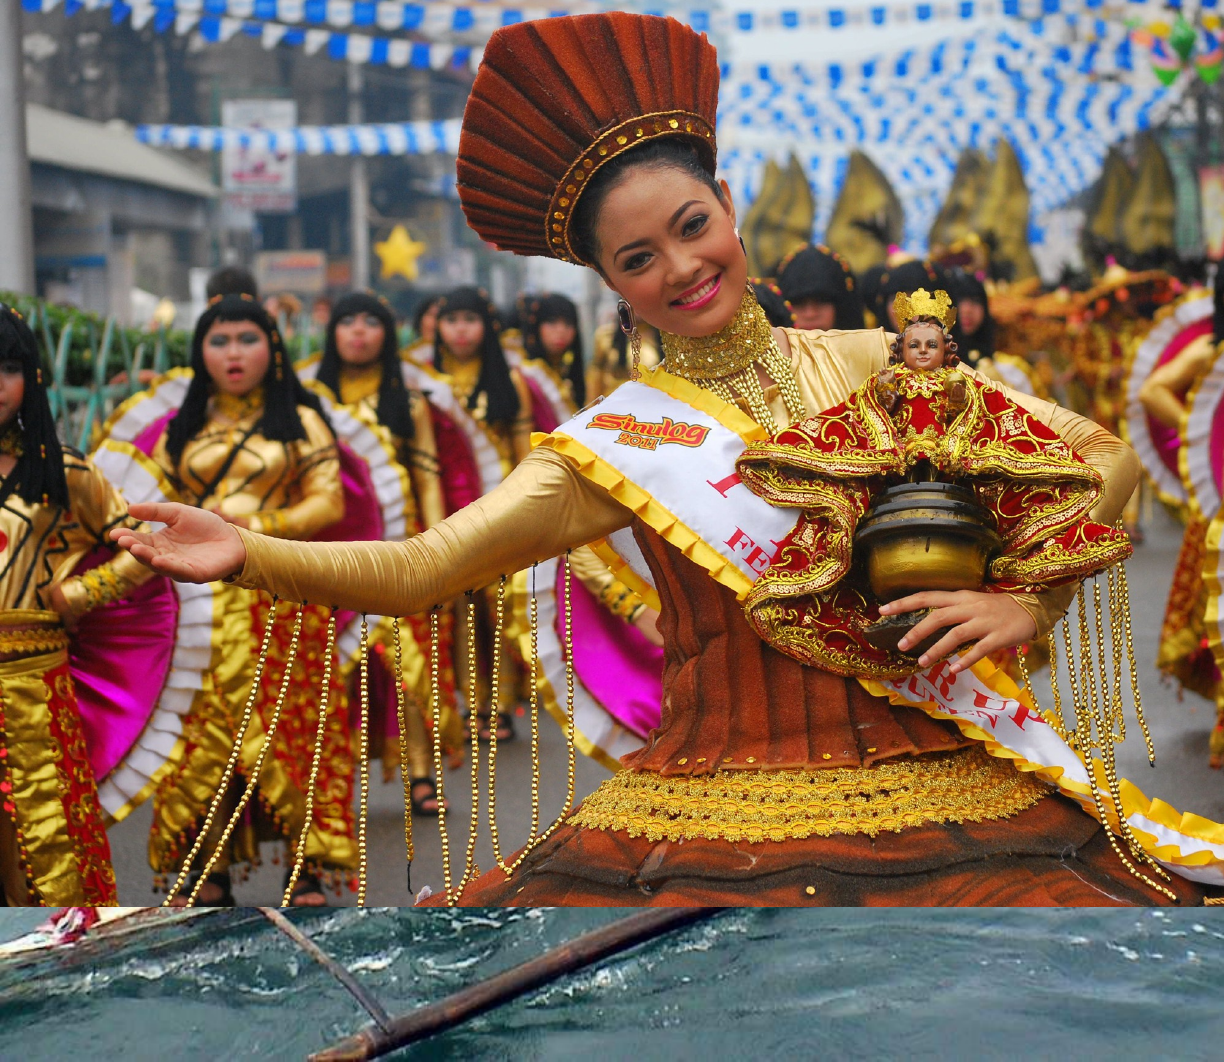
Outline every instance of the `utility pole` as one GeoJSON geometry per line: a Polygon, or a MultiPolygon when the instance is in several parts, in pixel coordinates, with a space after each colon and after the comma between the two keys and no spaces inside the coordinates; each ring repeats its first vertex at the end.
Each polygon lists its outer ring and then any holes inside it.
{"type": "Polygon", "coordinates": [[[27,152],[24,97],[22,44],[23,34],[21,4],[14,0],[0,0],[0,229],[3,245],[0,249],[0,289],[33,295],[35,284],[29,162],[27,152]]]}
{"type": "MultiPolygon", "coordinates": [[[[354,291],[370,288],[369,183],[366,158],[360,154],[354,154],[350,161],[350,227],[351,283],[354,291]]],[[[360,124],[365,120],[362,98],[364,79],[361,66],[351,62],[348,67],[348,119],[351,124],[360,124]]]]}

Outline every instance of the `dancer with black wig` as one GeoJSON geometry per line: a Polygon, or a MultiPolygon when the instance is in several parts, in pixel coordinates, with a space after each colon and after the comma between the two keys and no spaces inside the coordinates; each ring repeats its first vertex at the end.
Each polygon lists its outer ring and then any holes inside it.
{"type": "MultiPolygon", "coordinates": [[[[423,392],[407,386],[397,342],[395,317],[386,301],[370,292],[355,292],[343,296],[335,305],[326,331],[323,354],[317,361],[297,367],[300,374],[328,387],[343,404],[361,408],[389,431],[399,462],[408,471],[415,507],[414,534],[440,523],[446,515],[441,473],[430,405],[423,392]]],[[[397,628],[401,642],[401,671],[406,689],[405,734],[398,731],[393,677],[383,664],[384,653],[393,646],[395,634],[389,622],[378,626],[371,637],[374,650],[369,681],[371,696],[370,756],[381,760],[386,781],[404,761],[410,772],[410,798],[415,812],[436,815],[439,807],[431,763],[432,749],[422,713],[428,709],[428,626],[422,617],[410,617],[397,628]]],[[[442,712],[442,743],[448,753],[462,752],[462,732],[448,696],[442,712]]]]}
{"type": "MultiPolygon", "coordinates": [[[[305,388],[290,367],[277,326],[261,305],[247,296],[225,296],[211,303],[197,323],[192,344],[191,381],[182,404],[151,452],[182,501],[217,514],[228,524],[284,539],[309,539],[344,517],[344,502],[336,440],[318,397],[305,388]]],[[[183,727],[183,744],[156,786],[149,856],[160,882],[176,874],[195,841],[237,735],[236,728],[253,681],[258,646],[271,599],[221,582],[214,586],[212,661],[183,727]]],[[[292,849],[301,829],[316,729],[328,610],[305,605],[300,648],[271,754],[265,758],[258,779],[258,795],[198,894],[203,905],[232,905],[230,867],[258,863],[261,840],[284,840],[292,849]]],[[[343,879],[357,864],[352,808],[353,760],[344,685],[335,673],[312,827],[306,841],[305,866],[291,902],[308,907],[325,903],[324,878],[343,879]]],[[[231,811],[263,745],[288,651],[289,623],[277,623],[251,725],[242,741],[239,776],[223,799],[222,811],[231,811]]],[[[228,813],[216,817],[200,859],[214,852],[228,813]]]]}
{"type": "Polygon", "coordinates": [[[550,293],[534,299],[528,307],[524,344],[529,359],[544,366],[555,378],[559,385],[570,416],[586,405],[585,360],[577,306],[565,295],[550,293]]]}
{"type": "Polygon", "coordinates": [[[61,445],[57,437],[35,338],[17,310],[0,306],[0,560],[0,906],[117,904],[109,846],[69,663],[69,633],[89,610],[124,597],[147,580],[150,573],[126,552],[79,574],[73,574],[86,556],[101,548],[112,550],[106,534],[118,526],[133,526],[124,501],[89,459],[61,445]]]}

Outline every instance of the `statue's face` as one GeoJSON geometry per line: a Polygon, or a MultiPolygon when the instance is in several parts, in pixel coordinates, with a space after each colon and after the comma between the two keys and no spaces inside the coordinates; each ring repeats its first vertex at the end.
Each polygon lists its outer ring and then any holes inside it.
{"type": "Polygon", "coordinates": [[[909,326],[902,335],[901,352],[904,363],[910,369],[921,371],[930,371],[941,367],[945,364],[946,353],[944,332],[938,324],[919,322],[909,326]]]}

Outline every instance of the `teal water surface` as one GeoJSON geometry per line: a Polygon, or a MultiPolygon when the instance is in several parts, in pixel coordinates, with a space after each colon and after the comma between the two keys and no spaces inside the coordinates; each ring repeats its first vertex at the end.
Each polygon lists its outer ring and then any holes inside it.
{"type": "MultiPolygon", "coordinates": [[[[542,990],[397,1057],[404,1059],[626,1059],[887,1058],[1220,1058],[1224,1041],[1224,920],[1213,911],[934,911],[900,910],[732,911],[542,990]]],[[[274,930],[262,928],[155,959],[133,959],[49,984],[34,998],[0,1000],[0,1059],[32,1061],[71,1059],[298,1059],[363,1025],[363,1015],[345,992],[274,930]]],[[[347,909],[303,924],[313,937],[354,971],[394,1015],[440,997],[623,914],[608,910],[432,911],[347,909]]],[[[0,940],[17,936],[40,917],[31,912],[0,911],[0,940]]]]}

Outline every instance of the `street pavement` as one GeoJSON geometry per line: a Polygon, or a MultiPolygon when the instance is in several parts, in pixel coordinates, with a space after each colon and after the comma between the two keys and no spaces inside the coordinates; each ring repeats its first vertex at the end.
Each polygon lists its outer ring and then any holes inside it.
{"type": "MultiPolygon", "coordinates": [[[[1143,701],[1156,746],[1156,768],[1149,767],[1139,728],[1129,724],[1126,743],[1118,750],[1119,771],[1150,796],[1158,796],[1181,811],[1188,810],[1224,822],[1224,775],[1207,767],[1208,734],[1215,720],[1212,704],[1192,694],[1181,695],[1161,681],[1154,664],[1163,609],[1181,539],[1181,528],[1154,505],[1144,515],[1146,539],[1128,565],[1134,632],[1143,701]]],[[[371,773],[367,904],[395,906],[407,904],[402,786],[397,779],[384,784],[377,763],[371,773]]],[[[497,764],[498,826],[505,856],[527,838],[530,825],[530,777],[529,720],[525,716],[517,718],[518,740],[500,746],[497,764]]],[[[145,851],[152,809],[148,803],[109,833],[122,905],[154,904],[162,898],[154,893],[145,851]]],[[[566,754],[562,730],[549,716],[541,721],[542,755],[541,805],[545,824],[562,809],[566,787],[566,754]]],[[[470,774],[467,765],[445,773],[452,874],[457,882],[463,871],[470,807],[470,774]]],[[[416,854],[412,869],[412,887],[439,890],[444,879],[437,818],[415,816],[413,822],[416,854]]],[[[284,865],[274,865],[275,846],[264,846],[265,861],[245,882],[235,883],[235,897],[240,904],[279,904],[284,865]]],[[[580,800],[609,775],[605,768],[579,754],[576,767],[576,799],[580,800]]],[[[474,855],[481,868],[494,866],[488,828],[482,813],[474,855]]],[[[1040,705],[1053,705],[1045,674],[1033,677],[1040,705]]],[[[331,900],[337,904],[354,905],[356,895],[348,892],[331,900]]]]}

